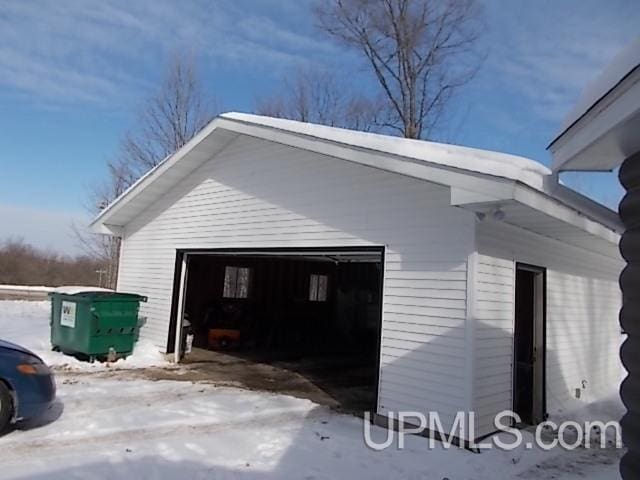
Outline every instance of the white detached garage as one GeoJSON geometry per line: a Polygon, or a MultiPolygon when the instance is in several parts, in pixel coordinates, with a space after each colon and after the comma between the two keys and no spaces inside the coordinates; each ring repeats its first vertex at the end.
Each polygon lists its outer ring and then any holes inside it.
{"type": "Polygon", "coordinates": [[[180,353],[179,331],[184,311],[202,320],[209,342],[242,340],[232,337],[217,338],[215,332],[253,332],[253,342],[267,348],[291,344],[312,351],[322,342],[364,352],[374,361],[373,408],[380,415],[401,411],[438,412],[446,424],[460,411],[476,411],[475,438],[494,432],[493,417],[500,411],[513,409],[529,424],[563,411],[571,401],[593,401],[608,393],[620,377],[617,353],[621,339],[617,318],[621,300],[617,280],[622,264],[617,247],[621,226],[615,213],[557,183],[547,168],[531,160],[509,155],[231,112],[218,117],[184,147],[146,175],[99,215],[93,223],[94,230],[123,238],[118,289],[148,296],[142,310],[148,321],[140,333],[166,352],[180,353]],[[243,325],[242,329],[216,324],[221,319],[243,325]],[[325,317],[336,319],[324,329],[325,317]],[[269,321],[269,333],[258,334],[269,321]],[[368,338],[362,345],[347,342],[368,338]]]}

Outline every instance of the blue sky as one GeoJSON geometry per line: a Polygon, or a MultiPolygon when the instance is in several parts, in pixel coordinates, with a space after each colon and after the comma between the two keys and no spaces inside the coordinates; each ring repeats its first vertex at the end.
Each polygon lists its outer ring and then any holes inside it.
{"type": "MultiPolygon", "coordinates": [[[[69,227],[72,220],[84,222],[87,191],[105,172],[105,162],[115,155],[122,132],[133,125],[135,109],[156,88],[169,56],[175,52],[188,52],[197,58],[206,88],[215,95],[223,110],[252,111],[258,97],[270,94],[290,70],[307,63],[343,71],[359,69],[355,78],[363,78],[366,66],[315,31],[307,0],[219,0],[213,1],[129,0],[76,1],[72,0],[0,0],[0,239],[18,235],[40,247],[71,253],[78,251],[69,227]]],[[[475,80],[458,95],[443,134],[449,141],[469,146],[518,154],[549,164],[549,155],[544,149],[556,133],[564,115],[577,100],[583,88],[614,55],[637,35],[640,18],[640,3],[635,0],[560,0],[554,1],[482,0],[485,33],[479,46],[488,56],[475,80]]],[[[565,182],[610,206],[616,205],[622,191],[613,174],[581,174],[566,177],[565,182]]]]}

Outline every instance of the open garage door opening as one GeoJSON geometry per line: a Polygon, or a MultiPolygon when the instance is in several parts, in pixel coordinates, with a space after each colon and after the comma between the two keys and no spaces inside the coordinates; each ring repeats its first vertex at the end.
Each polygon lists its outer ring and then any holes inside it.
{"type": "Polygon", "coordinates": [[[174,321],[168,345],[173,343],[182,362],[197,365],[200,370],[210,373],[213,380],[254,388],[272,390],[304,397],[351,412],[375,410],[376,401],[380,343],[383,251],[379,248],[327,249],[185,252],[178,255],[179,284],[174,295],[174,321]]]}

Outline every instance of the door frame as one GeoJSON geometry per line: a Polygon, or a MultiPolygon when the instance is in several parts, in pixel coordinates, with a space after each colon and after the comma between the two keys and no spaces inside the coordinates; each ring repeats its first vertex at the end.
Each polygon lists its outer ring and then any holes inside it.
{"type": "Polygon", "coordinates": [[[186,251],[176,250],[176,254],[174,270],[174,280],[170,313],[170,318],[166,350],[167,354],[173,354],[175,363],[180,361],[181,353],[180,349],[182,324],[184,315],[186,284],[188,276],[188,264],[189,256],[186,251]]]}
{"type": "Polygon", "coordinates": [[[516,344],[515,340],[516,328],[516,311],[515,306],[517,282],[517,272],[520,270],[534,273],[534,305],[538,306],[540,312],[534,312],[534,348],[538,345],[542,352],[536,352],[536,359],[534,365],[534,381],[532,405],[532,415],[534,424],[540,423],[548,418],[547,407],[546,383],[547,374],[546,370],[547,360],[547,268],[545,267],[516,261],[514,273],[514,311],[512,362],[512,410],[515,414],[516,370],[516,344]],[[535,333],[538,329],[542,340],[537,342],[535,333]]]}

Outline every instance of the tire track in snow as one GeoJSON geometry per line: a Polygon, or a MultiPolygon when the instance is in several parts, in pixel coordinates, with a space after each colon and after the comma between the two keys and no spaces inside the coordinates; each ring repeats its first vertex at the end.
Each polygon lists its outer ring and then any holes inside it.
{"type": "Polygon", "coordinates": [[[287,411],[267,414],[257,414],[238,421],[221,422],[217,421],[194,424],[169,424],[123,430],[102,434],[77,436],[73,438],[65,439],[54,435],[50,438],[45,438],[16,445],[3,445],[0,455],[0,461],[5,462],[13,460],[24,461],[25,453],[32,453],[36,451],[39,456],[55,454],[57,450],[63,450],[66,455],[71,447],[90,446],[97,444],[113,445],[169,437],[182,434],[208,434],[227,430],[231,428],[242,428],[278,426],[284,426],[295,421],[303,421],[309,419],[318,419],[327,413],[322,409],[302,409],[297,411],[289,409],[287,411]]]}
{"type": "Polygon", "coordinates": [[[198,396],[204,396],[206,392],[168,392],[158,391],[156,392],[145,392],[144,396],[139,397],[128,395],[116,395],[109,393],[104,395],[104,403],[91,399],[88,400],[80,395],[60,395],[59,398],[65,406],[69,405],[74,407],[74,415],[91,414],[97,411],[102,412],[121,409],[125,406],[133,406],[139,408],[167,406],[173,403],[196,399],[200,400],[198,396]]]}
{"type": "MultiPolygon", "coordinates": [[[[90,382],[80,380],[70,377],[62,381],[58,397],[66,407],[73,407],[75,415],[91,414],[97,411],[102,412],[116,410],[129,405],[139,408],[154,407],[165,407],[174,403],[192,400],[205,401],[202,397],[212,393],[232,393],[240,391],[244,393],[253,393],[253,390],[246,390],[233,385],[215,384],[204,383],[200,384],[189,383],[185,385],[185,389],[168,391],[161,388],[145,391],[143,395],[137,396],[128,392],[122,393],[107,391],[101,387],[100,393],[94,392],[87,393],[86,391],[80,392],[66,393],[65,389],[69,387],[86,386],[93,386],[90,382]],[[95,400],[96,396],[100,400],[95,400]]],[[[126,378],[116,380],[122,382],[136,382],[135,378],[126,378]]]]}

